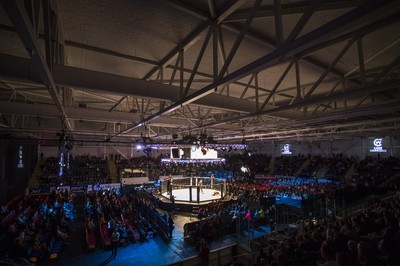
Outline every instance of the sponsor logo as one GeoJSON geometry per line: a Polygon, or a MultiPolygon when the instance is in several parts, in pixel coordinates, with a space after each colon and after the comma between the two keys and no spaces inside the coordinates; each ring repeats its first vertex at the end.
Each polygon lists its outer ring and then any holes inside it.
{"type": "Polygon", "coordinates": [[[382,138],[377,138],[373,140],[373,143],[374,147],[368,151],[373,152],[374,152],[377,153],[375,152],[385,153],[388,151],[382,147],[383,143],[383,142],[382,138]]]}
{"type": "Polygon", "coordinates": [[[291,149],[290,148],[290,144],[284,144],[282,150],[282,154],[291,155],[292,153],[291,149]]]}

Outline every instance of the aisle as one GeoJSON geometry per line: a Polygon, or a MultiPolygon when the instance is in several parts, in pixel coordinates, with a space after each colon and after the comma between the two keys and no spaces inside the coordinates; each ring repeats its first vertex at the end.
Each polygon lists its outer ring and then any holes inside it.
{"type": "Polygon", "coordinates": [[[85,200],[84,193],[76,193],[76,197],[74,201],[74,207],[76,212],[76,216],[74,220],[70,222],[70,244],[63,247],[59,255],[59,260],[62,260],[78,256],[86,252],[86,246],[85,223],[85,219],[84,212],[85,200]]]}
{"type": "MultiPolygon", "coordinates": [[[[174,231],[172,240],[166,242],[161,236],[156,236],[143,243],[138,243],[130,244],[124,247],[119,247],[117,259],[111,259],[111,250],[107,250],[99,249],[89,253],[80,247],[85,246],[85,235],[78,232],[78,227],[81,222],[77,222],[73,227],[77,229],[74,235],[74,240],[61,256],[53,265],[78,266],[85,266],[98,265],[102,266],[109,265],[119,265],[123,266],[132,265],[136,265],[161,266],[176,262],[188,257],[197,256],[197,252],[194,246],[185,242],[183,238],[183,225],[187,222],[192,222],[190,217],[174,214],[174,220],[176,227],[174,231]]],[[[210,243],[211,250],[215,249],[235,243],[235,238],[232,236],[227,236],[210,243]]],[[[80,230],[83,232],[83,228],[80,230]]]]}

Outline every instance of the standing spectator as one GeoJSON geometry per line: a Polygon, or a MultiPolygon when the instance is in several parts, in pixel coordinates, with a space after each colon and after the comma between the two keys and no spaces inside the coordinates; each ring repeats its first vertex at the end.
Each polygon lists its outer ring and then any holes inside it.
{"type": "Polygon", "coordinates": [[[210,250],[207,243],[208,242],[203,239],[201,241],[199,255],[202,261],[201,264],[203,266],[209,266],[209,258],[210,250]]]}
{"type": "Polygon", "coordinates": [[[169,177],[167,179],[167,195],[171,195],[172,194],[171,189],[172,191],[172,185],[171,187],[172,183],[172,177],[170,174],[169,177]]]}
{"type": "Polygon", "coordinates": [[[120,237],[120,233],[118,232],[117,228],[115,228],[111,236],[111,243],[112,251],[112,255],[111,257],[116,259],[117,257],[117,250],[119,242],[120,237]]]}
{"type": "Polygon", "coordinates": [[[260,266],[262,261],[263,260],[265,261],[267,258],[267,254],[265,253],[263,248],[260,248],[259,251],[259,255],[257,257],[257,262],[260,266]]]}
{"type": "Polygon", "coordinates": [[[110,236],[114,231],[115,227],[115,222],[113,218],[112,216],[108,222],[108,230],[110,236]]]}
{"type": "Polygon", "coordinates": [[[168,232],[169,238],[172,238],[172,234],[174,227],[174,223],[172,217],[172,216],[170,213],[168,220],[168,232]]]}
{"type": "Polygon", "coordinates": [[[201,179],[200,181],[199,179],[198,186],[200,189],[201,193],[205,193],[203,191],[203,180],[201,179]]]}

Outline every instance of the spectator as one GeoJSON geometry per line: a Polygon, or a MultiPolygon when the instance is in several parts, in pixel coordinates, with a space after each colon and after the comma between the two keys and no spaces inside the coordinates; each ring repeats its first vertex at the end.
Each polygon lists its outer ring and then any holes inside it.
{"type": "Polygon", "coordinates": [[[336,254],[336,266],[353,266],[352,260],[350,255],[348,254],[350,253],[343,252],[339,252],[337,253],[336,254]]]}
{"type": "Polygon", "coordinates": [[[172,235],[174,227],[175,227],[174,224],[172,217],[172,216],[170,213],[168,220],[168,234],[169,238],[172,238],[172,235]]]}
{"type": "Polygon", "coordinates": [[[202,266],[209,266],[209,259],[210,249],[209,249],[207,241],[206,241],[203,239],[202,238],[200,245],[200,250],[199,255],[201,259],[202,266]]]}
{"type": "Polygon", "coordinates": [[[385,265],[380,261],[379,261],[372,247],[368,242],[364,241],[360,241],[357,247],[358,253],[358,259],[361,265],[364,266],[378,266],[385,265]]]}
{"type": "Polygon", "coordinates": [[[111,236],[111,243],[112,253],[111,257],[116,259],[117,257],[117,251],[119,243],[120,237],[120,233],[119,233],[117,228],[115,228],[111,236]]]}

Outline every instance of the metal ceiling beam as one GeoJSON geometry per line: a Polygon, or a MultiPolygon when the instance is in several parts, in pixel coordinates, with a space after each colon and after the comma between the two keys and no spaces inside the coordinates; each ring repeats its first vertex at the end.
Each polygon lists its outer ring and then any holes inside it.
{"type": "MultiPolygon", "coordinates": [[[[174,7],[186,13],[194,16],[201,19],[206,20],[210,20],[208,14],[196,9],[189,5],[177,0],[169,0],[165,2],[170,4],[174,7]]],[[[258,32],[254,32],[250,28],[246,34],[246,37],[262,43],[269,46],[273,49],[277,48],[276,47],[276,41],[258,32]]],[[[236,32],[241,32],[241,26],[230,22],[226,23],[226,21],[220,26],[228,30],[236,32]]],[[[325,69],[325,64],[314,58],[310,57],[302,59],[305,61],[321,69],[325,69]]],[[[354,7],[358,6],[366,2],[365,0],[362,1],[344,1],[343,4],[347,5],[351,2],[351,6],[354,7]]],[[[342,73],[336,69],[332,69],[331,73],[341,78],[343,77],[343,73],[342,73]]],[[[304,5],[304,8],[298,12],[302,13],[306,12],[307,9],[310,2],[307,1],[304,5]]],[[[276,12],[275,9],[272,9],[273,13],[271,14],[274,16],[276,12]]],[[[350,80],[350,84],[356,84],[350,80]]],[[[246,12],[246,19],[248,15],[246,12]]]]}
{"type": "Polygon", "coordinates": [[[211,22],[210,21],[206,21],[196,28],[183,40],[172,50],[159,62],[157,67],[155,67],[142,78],[146,80],[150,79],[153,74],[157,71],[158,71],[160,67],[164,67],[169,64],[171,60],[175,58],[179,53],[181,51],[186,49],[196,42],[196,41],[200,39],[203,32],[209,27],[211,22]]]}
{"type": "Polygon", "coordinates": [[[65,40],[65,44],[66,46],[78,48],[90,51],[92,51],[113,56],[130,60],[146,65],[156,66],[158,63],[157,61],[151,60],[144,58],[136,56],[129,55],[114,51],[98,47],[69,40],[65,40]]]}
{"type": "Polygon", "coordinates": [[[281,5],[281,1],[279,0],[274,0],[274,4],[275,14],[274,18],[275,30],[275,38],[277,47],[278,47],[282,46],[283,42],[283,31],[282,20],[281,5]]]}
{"type": "Polygon", "coordinates": [[[352,45],[354,42],[354,40],[350,40],[346,45],[334,59],[329,65],[327,69],[322,73],[318,79],[313,85],[307,92],[304,96],[303,98],[308,98],[316,89],[330,72],[330,71],[343,56],[349,49],[352,45]]]}
{"type": "Polygon", "coordinates": [[[322,123],[326,123],[334,121],[354,121],[354,118],[373,116],[381,115],[390,113],[394,113],[400,110],[399,100],[396,99],[392,102],[355,109],[337,111],[330,113],[326,113],[326,114],[299,119],[293,120],[287,123],[283,123],[282,127],[287,125],[286,124],[292,127],[298,127],[308,125],[321,125],[322,123]]]}
{"type": "MultiPolygon", "coordinates": [[[[221,23],[222,22],[234,12],[240,8],[241,6],[247,2],[249,1],[247,0],[238,0],[234,1],[228,1],[228,5],[225,6],[222,11],[218,16],[217,21],[217,23],[221,23]]],[[[248,17],[250,16],[248,13],[248,17]]]]}
{"type": "MultiPolygon", "coordinates": [[[[213,31],[213,27],[209,27],[208,33],[207,34],[203,41],[203,43],[200,50],[195,63],[193,67],[193,70],[186,84],[183,95],[186,96],[189,90],[190,89],[195,76],[202,60],[207,47],[212,33],[213,31]]],[[[180,82],[183,82],[183,76],[180,80],[180,82]]],[[[183,71],[180,72],[183,73],[183,71]]]]}
{"type": "MultiPolygon", "coordinates": [[[[157,72],[160,68],[164,67],[169,64],[169,62],[175,58],[182,50],[186,49],[192,45],[198,40],[201,38],[201,34],[209,27],[210,23],[211,22],[207,21],[195,29],[179,44],[171,51],[159,62],[157,63],[155,67],[146,74],[143,78],[143,80],[149,80],[153,74],[157,72]]],[[[122,102],[126,99],[124,95],[109,111],[111,111],[122,102]]]]}
{"type": "MultiPolygon", "coordinates": [[[[349,31],[356,27],[362,27],[370,21],[376,21],[386,16],[394,14],[399,11],[400,7],[398,6],[396,1],[386,0],[379,1],[369,0],[366,4],[354,9],[347,13],[306,34],[299,38],[278,48],[270,53],[243,67],[213,83],[197,91],[183,99],[172,104],[163,110],[144,119],[140,122],[114,135],[113,137],[126,133],[133,129],[141,126],[160,117],[184,106],[200,99],[212,93],[217,87],[226,85],[237,80],[275,65],[296,55],[309,48],[323,42],[328,38],[331,38],[349,31]]],[[[299,104],[294,104],[290,106],[286,106],[286,110],[292,109],[293,106],[297,106],[299,104]]],[[[250,115],[257,116],[258,112],[250,115]]],[[[308,101],[303,101],[302,106],[308,101]]],[[[264,112],[269,112],[270,110],[264,112]]]]}
{"type": "MultiPolygon", "coordinates": [[[[126,77],[117,75],[71,67],[63,65],[54,64],[53,69],[53,73],[54,81],[57,86],[62,86],[85,90],[91,90],[106,93],[113,93],[125,96],[132,96],[164,100],[168,102],[174,102],[179,100],[179,87],[168,85],[161,83],[126,77]]],[[[35,71],[34,63],[28,59],[7,55],[0,54],[0,76],[7,80],[17,80],[22,82],[42,84],[41,78],[35,71]]],[[[255,107],[249,105],[249,101],[222,95],[212,94],[195,102],[196,105],[211,107],[216,109],[247,113],[256,112],[255,107]]],[[[189,94],[193,94],[195,90],[189,90],[189,94]]]]}
{"type": "MultiPolygon", "coordinates": [[[[353,8],[358,6],[366,2],[365,0],[360,1],[356,0],[357,1],[327,1],[323,4],[317,7],[316,11],[323,11],[340,9],[344,9],[353,8]]],[[[282,15],[298,14],[302,14],[306,12],[308,8],[312,3],[312,1],[302,1],[298,2],[285,4],[282,4],[281,8],[283,10],[281,11],[282,15]]],[[[275,5],[264,5],[259,8],[257,13],[255,14],[255,18],[270,17],[274,16],[276,14],[275,5]]],[[[250,11],[249,8],[240,9],[225,19],[227,22],[244,20],[250,11]]]]}
{"type": "MultiPolygon", "coordinates": [[[[140,114],[135,114],[123,112],[109,112],[105,110],[92,109],[88,108],[69,107],[65,109],[70,119],[97,122],[126,123],[130,124],[134,121],[140,121],[140,114]]],[[[57,109],[55,106],[44,104],[32,104],[9,102],[0,102],[1,108],[0,113],[8,115],[23,115],[29,117],[54,118],[58,118],[57,109]]],[[[187,127],[194,126],[185,119],[163,117],[151,124],[152,126],[175,127],[187,127]]]]}
{"type": "Polygon", "coordinates": [[[42,50],[39,44],[34,30],[32,26],[28,15],[24,6],[23,1],[17,0],[6,0],[1,2],[6,12],[17,31],[25,47],[35,66],[35,70],[39,74],[40,78],[47,86],[52,99],[56,105],[62,119],[69,130],[73,129],[68,119],[67,115],[58,94],[56,85],[49,67],[46,62],[46,59],[42,53],[42,50]]]}
{"type": "MultiPolygon", "coordinates": [[[[139,57],[119,53],[114,51],[101,48],[80,43],[73,42],[68,40],[65,41],[66,46],[70,46],[78,48],[96,52],[113,56],[120,58],[131,60],[135,62],[142,63],[148,65],[157,66],[158,62],[139,57]]],[[[0,25],[0,30],[11,32],[15,32],[14,28],[4,25],[0,25]]],[[[196,75],[205,77],[213,79],[213,75],[202,72],[197,71],[196,75]]],[[[250,88],[255,89],[255,86],[246,84],[237,80],[234,84],[241,86],[249,87],[250,88]]],[[[125,97],[122,97],[109,111],[114,110],[119,104],[125,100],[125,97]]],[[[175,72],[177,67],[171,65],[167,65],[166,68],[171,69],[175,72]]],[[[186,73],[192,73],[192,69],[183,68],[182,70],[186,73]]],[[[260,86],[259,90],[267,93],[271,93],[268,89],[262,88],[260,86]]],[[[177,80],[172,78],[169,82],[170,86],[173,81],[180,82],[177,80]]],[[[277,94],[284,97],[290,97],[282,93],[277,94]]],[[[210,83],[210,81],[199,81],[205,83],[210,83]]],[[[39,35],[39,38],[44,38],[44,35],[39,35]]],[[[322,68],[325,67],[320,63],[319,67],[322,68]]],[[[166,83],[166,79],[160,81],[166,83]]],[[[333,73],[336,75],[340,75],[341,74],[333,73]]],[[[184,82],[188,82],[185,79],[184,82]]],[[[220,42],[217,43],[220,45],[220,42]]],[[[174,77],[174,74],[171,75],[174,77]]]]}
{"type": "Polygon", "coordinates": [[[225,121],[215,123],[211,123],[207,125],[204,125],[204,127],[210,127],[219,126],[223,124],[245,119],[249,119],[255,117],[273,114],[292,109],[300,108],[306,106],[314,104],[318,104],[323,101],[325,102],[339,99],[363,96],[366,94],[384,91],[386,90],[395,89],[400,87],[400,79],[395,81],[388,82],[378,85],[372,86],[353,89],[350,89],[344,92],[339,92],[331,95],[326,98],[324,94],[322,97],[309,98],[300,102],[291,105],[287,105],[262,111],[256,113],[244,115],[242,116],[224,120],[225,121]]]}
{"type": "MultiPolygon", "coordinates": [[[[289,138],[302,136],[302,140],[304,136],[315,135],[331,135],[333,132],[335,135],[340,134],[345,134],[347,135],[355,132],[359,133],[364,132],[369,132],[372,130],[376,131],[377,128],[384,129],[395,129],[399,130],[397,124],[400,120],[399,116],[392,118],[372,120],[368,120],[356,122],[345,122],[341,124],[335,125],[330,125],[315,127],[317,126],[310,126],[301,128],[291,129],[283,129],[269,130],[265,133],[261,132],[247,134],[243,136],[225,136],[224,139],[231,140],[246,138],[246,139],[258,137],[267,137],[270,141],[271,137],[275,138],[274,136],[278,135],[277,139],[282,138],[289,138]],[[336,131],[341,128],[340,132],[336,131]]],[[[396,132],[392,132],[392,136],[396,134],[396,132]]]]}
{"type": "Polygon", "coordinates": [[[297,23],[285,41],[287,43],[292,41],[297,38],[300,33],[309,20],[312,16],[318,7],[322,4],[323,0],[312,0],[310,4],[305,11],[302,16],[297,23]]]}
{"type": "Polygon", "coordinates": [[[257,8],[260,4],[262,0],[256,0],[254,4],[252,9],[253,11],[246,20],[242,27],[240,32],[235,41],[218,75],[218,79],[220,79],[224,76],[238,49],[253,19],[252,15],[254,14],[257,8]]]}

